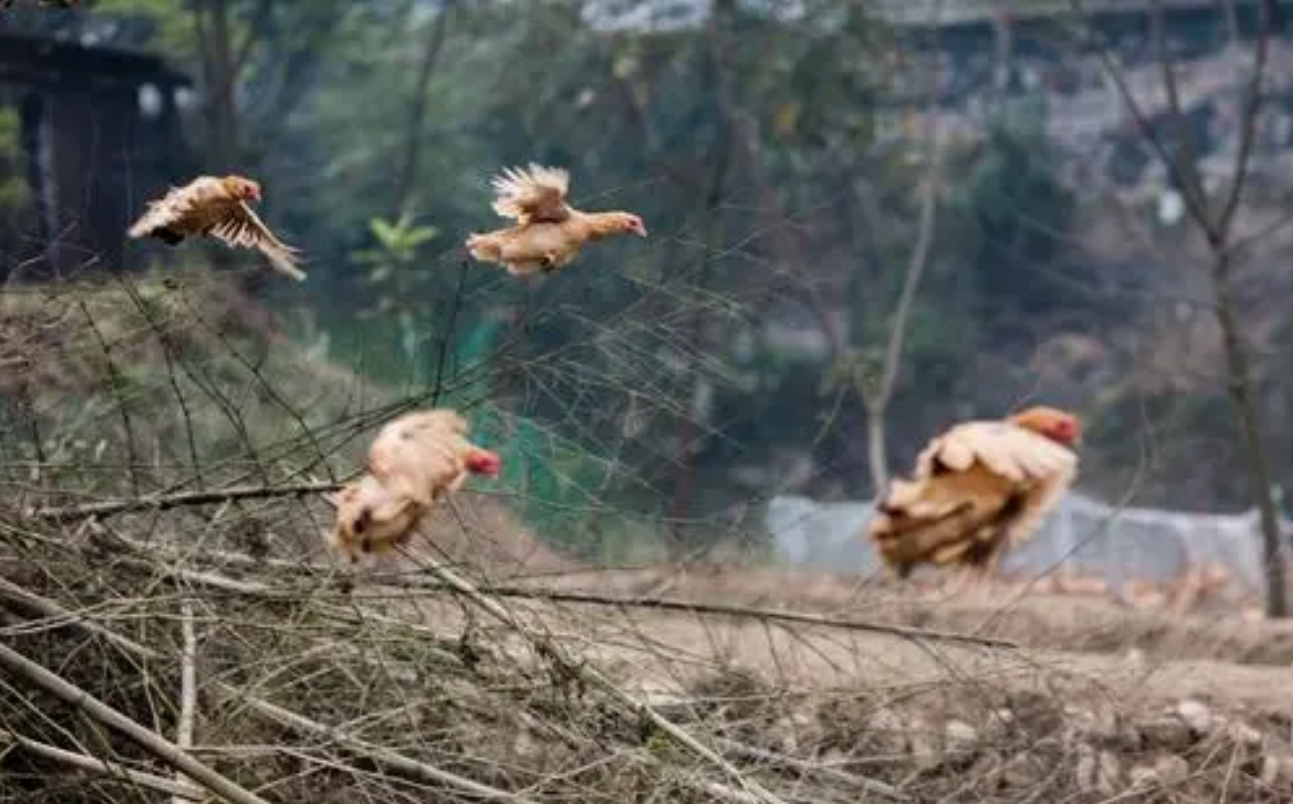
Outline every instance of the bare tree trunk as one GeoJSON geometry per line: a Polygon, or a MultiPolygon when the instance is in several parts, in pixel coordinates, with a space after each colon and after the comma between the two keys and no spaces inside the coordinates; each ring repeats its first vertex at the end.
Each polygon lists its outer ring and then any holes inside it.
{"type": "MultiPolygon", "coordinates": [[[[1226,357],[1227,387],[1234,406],[1247,460],[1250,484],[1260,516],[1262,549],[1267,584],[1266,613],[1271,619],[1290,616],[1286,562],[1276,509],[1271,494],[1271,481],[1265,439],[1248,356],[1243,341],[1231,284],[1234,254],[1233,225],[1249,173],[1269,49],[1277,18],[1276,0],[1261,0],[1259,7],[1261,23],[1254,50],[1252,71],[1239,121],[1240,140],[1230,184],[1215,212],[1200,178],[1194,151],[1183,131],[1181,146],[1169,150],[1151,131],[1147,119],[1107,50],[1098,51],[1104,66],[1148,142],[1182,191],[1189,216],[1206,240],[1211,258],[1210,271],[1215,299],[1215,309],[1226,357]]],[[[1151,33],[1171,119],[1178,125],[1183,118],[1172,58],[1166,47],[1162,0],[1151,0],[1151,33]]],[[[1227,15],[1234,15],[1234,0],[1224,0],[1227,15]]],[[[1075,12],[1082,14],[1081,0],[1069,0],[1075,12]]]]}
{"type": "Polygon", "coordinates": [[[1237,412],[1248,461],[1250,478],[1259,511],[1262,539],[1262,551],[1267,589],[1266,614],[1272,618],[1289,617],[1287,565],[1278,518],[1271,492],[1272,484],[1261,420],[1252,385],[1248,355],[1240,336],[1230,280],[1232,267],[1229,249],[1214,250],[1212,274],[1216,304],[1216,314],[1222,335],[1229,377],[1228,390],[1237,412]]]}
{"type": "Polygon", "coordinates": [[[924,184],[917,238],[909,260],[906,276],[886,346],[878,387],[862,394],[867,413],[868,450],[869,464],[875,495],[883,494],[889,483],[886,437],[886,416],[901,364],[905,339],[917,292],[927,266],[935,227],[940,178],[940,149],[934,124],[930,123],[928,158],[929,162],[924,184]]]}
{"type": "MultiPolygon", "coordinates": [[[[937,126],[938,102],[938,75],[936,67],[931,67],[926,108],[926,172],[920,190],[922,194],[917,238],[909,258],[906,275],[886,345],[879,381],[874,388],[866,388],[864,379],[860,379],[860,390],[867,416],[868,451],[869,469],[875,496],[881,496],[889,484],[886,427],[886,414],[901,365],[906,335],[918,290],[928,263],[935,226],[941,176],[941,150],[937,126]]],[[[941,2],[936,4],[931,16],[936,22],[941,12],[941,2]]]]}

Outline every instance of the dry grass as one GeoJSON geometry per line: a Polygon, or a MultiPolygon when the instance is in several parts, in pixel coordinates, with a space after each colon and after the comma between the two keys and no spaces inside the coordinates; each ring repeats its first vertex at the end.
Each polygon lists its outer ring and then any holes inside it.
{"type": "MultiPolygon", "coordinates": [[[[0,505],[0,627],[4,644],[167,741],[175,742],[185,703],[185,655],[192,654],[194,740],[182,752],[260,800],[275,802],[556,801],[909,802],[1275,802],[1293,797],[1293,687],[1287,679],[1290,637],[1274,628],[1170,619],[1035,595],[1001,610],[1002,598],[942,601],[876,584],[730,565],[611,571],[585,567],[548,549],[510,514],[507,495],[483,487],[461,496],[427,525],[428,540],[370,573],[337,566],[318,538],[330,511],[316,496],[287,494],[62,520],[24,515],[29,506],[257,483],[275,487],[343,475],[354,467],[357,440],[402,402],[278,343],[254,360],[265,334],[229,309],[242,303],[215,284],[182,277],[171,288],[148,276],[135,285],[112,281],[14,302],[0,323],[9,340],[53,377],[5,385],[4,475],[10,505],[0,505]],[[632,599],[662,597],[1004,635],[1025,645],[1009,649],[779,621],[769,616],[667,612],[635,606],[632,599]],[[554,602],[542,593],[582,590],[627,601],[616,606],[554,602]]],[[[37,675],[10,663],[0,695],[0,799],[28,802],[152,801],[195,794],[193,777],[177,778],[169,756],[126,739],[99,714],[40,691],[37,675]]]]}

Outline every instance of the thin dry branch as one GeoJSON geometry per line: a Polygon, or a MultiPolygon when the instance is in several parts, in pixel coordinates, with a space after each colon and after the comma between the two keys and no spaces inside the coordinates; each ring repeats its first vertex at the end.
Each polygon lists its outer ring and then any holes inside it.
{"type": "Polygon", "coordinates": [[[66,765],[80,771],[113,777],[127,784],[150,789],[173,796],[175,800],[202,801],[205,795],[201,788],[188,784],[176,782],[157,775],[118,766],[100,759],[60,748],[8,731],[0,730],[0,747],[10,744],[36,756],[66,765]]]}
{"type": "Polygon", "coordinates": [[[1171,116],[1171,123],[1178,133],[1180,158],[1177,162],[1178,168],[1186,180],[1183,188],[1187,195],[1193,195],[1195,203],[1206,219],[1205,226],[1210,226],[1210,218],[1207,214],[1208,205],[1205,191],[1198,167],[1198,156],[1191,137],[1183,124],[1179,87],[1176,78],[1176,65],[1168,49],[1165,30],[1166,25],[1161,0],[1150,0],[1149,21],[1153,46],[1160,71],[1168,109],[1171,116]]]}
{"type": "Polygon", "coordinates": [[[682,728],[658,712],[653,706],[630,695],[594,667],[575,663],[565,658],[551,639],[530,629],[495,600],[482,593],[473,585],[434,558],[425,558],[422,565],[443,582],[465,596],[483,610],[526,638],[539,653],[559,662],[565,672],[596,687],[669,736],[676,742],[724,773],[747,794],[770,804],[786,804],[782,799],[753,780],[749,779],[737,768],[682,728]]]}
{"type": "MultiPolygon", "coordinates": [[[[1198,197],[1194,191],[1197,184],[1191,181],[1179,162],[1169,153],[1160,138],[1154,135],[1148,117],[1137,101],[1117,60],[1108,47],[1095,41],[1093,32],[1086,31],[1087,43],[1092,46],[1106,76],[1110,79],[1139,130],[1175,184],[1183,189],[1183,199],[1193,219],[1205,221],[1210,220],[1205,199],[1198,197]]],[[[1086,13],[1082,0],[1068,0],[1074,16],[1080,20],[1086,13]]]]}
{"type": "MultiPolygon", "coordinates": [[[[397,774],[416,780],[447,785],[478,796],[523,804],[534,804],[527,799],[468,779],[364,741],[343,730],[323,724],[258,697],[249,695],[232,685],[217,681],[213,685],[223,696],[243,702],[264,718],[300,733],[327,737],[348,753],[368,759],[397,774]]],[[[159,652],[124,637],[67,609],[55,601],[0,578],[0,595],[23,608],[66,623],[103,638],[125,651],[141,658],[156,660],[162,658],[159,652]]],[[[266,804],[260,798],[252,798],[234,803],[255,802],[266,804]]],[[[179,768],[192,774],[188,768],[179,768]]]]}
{"type": "Polygon", "coordinates": [[[17,678],[41,689],[83,712],[96,721],[123,735],[175,770],[180,771],[233,804],[271,804],[267,800],[246,789],[197,760],[170,742],[93,696],[88,692],[6,645],[0,645],[0,666],[17,678]]]}
{"type": "Polygon", "coordinates": [[[90,620],[84,616],[71,611],[51,599],[26,589],[0,576],[0,599],[21,610],[44,617],[56,624],[63,623],[77,628],[91,635],[101,638],[128,654],[146,660],[158,660],[163,657],[160,653],[144,645],[112,631],[90,620]]]}
{"type": "MultiPolygon", "coordinates": [[[[583,592],[568,592],[494,584],[480,584],[475,590],[495,597],[539,600],[629,609],[645,609],[812,625],[843,630],[860,631],[888,635],[915,642],[950,642],[989,648],[1020,649],[1019,643],[1010,639],[852,619],[845,619],[811,613],[666,598],[640,597],[627,598],[583,592]]],[[[223,591],[254,596],[296,599],[301,589],[233,578],[215,572],[186,569],[170,561],[155,562],[158,548],[145,546],[119,534],[113,534],[111,539],[135,552],[138,557],[131,559],[187,583],[213,587],[223,591]]],[[[208,557],[235,565],[269,567],[284,573],[298,575],[332,571],[330,567],[254,558],[236,553],[208,552],[208,557]]],[[[371,576],[372,581],[400,588],[446,588],[461,591],[455,583],[443,579],[439,582],[415,574],[383,575],[371,576]]],[[[0,595],[11,593],[0,578],[0,595]]],[[[163,558],[178,558],[165,553],[163,558]]]]}
{"type": "Polygon", "coordinates": [[[775,766],[781,766],[804,774],[829,778],[846,785],[857,788],[889,800],[905,802],[912,801],[912,797],[883,782],[839,769],[806,761],[765,749],[745,744],[728,738],[718,737],[716,742],[732,753],[737,754],[775,766]]]}
{"type": "MultiPolygon", "coordinates": [[[[189,750],[193,744],[197,704],[196,656],[196,632],[193,605],[191,601],[186,600],[182,606],[181,692],[180,699],[180,710],[177,727],[176,744],[182,750],[189,750]]],[[[176,783],[185,784],[189,781],[181,772],[176,773],[176,783]]],[[[179,804],[178,800],[173,804],[179,804]]]]}
{"type": "MultiPolygon", "coordinates": [[[[1240,144],[1236,154],[1231,183],[1216,222],[1216,230],[1229,240],[1230,230],[1247,180],[1257,129],[1256,121],[1263,104],[1262,82],[1265,78],[1271,37],[1274,33],[1277,10],[1272,0],[1260,0],[1260,28],[1256,44],[1251,77],[1244,100],[1244,109],[1240,121],[1240,144]]],[[[1233,14],[1233,0],[1227,0],[1225,6],[1233,14]]]]}
{"type": "MultiPolygon", "coordinates": [[[[623,598],[589,593],[552,591],[489,584],[476,587],[480,592],[498,597],[546,600],[547,601],[623,608],[649,609],[806,624],[838,629],[861,631],[889,635],[912,641],[932,641],[955,642],[984,647],[1018,649],[1019,643],[1007,639],[832,617],[808,613],[723,604],[694,602],[667,598],[623,598]]],[[[416,578],[400,577],[388,579],[392,585],[425,586],[425,582],[416,578]]]]}
{"type": "Polygon", "coordinates": [[[532,799],[492,787],[410,758],[360,739],[340,729],[323,724],[265,700],[249,696],[226,684],[220,684],[221,691],[226,695],[244,702],[259,715],[281,726],[298,733],[331,740],[348,752],[368,759],[390,771],[411,779],[448,786],[485,799],[512,802],[516,804],[537,804],[532,799]]]}
{"type": "Polygon", "coordinates": [[[338,490],[341,486],[341,482],[313,482],[280,486],[264,485],[235,486],[223,489],[143,496],[133,499],[104,500],[72,506],[33,508],[24,512],[24,516],[31,519],[68,522],[95,517],[105,517],[130,512],[151,510],[158,511],[238,500],[264,499],[321,494],[338,490]]]}

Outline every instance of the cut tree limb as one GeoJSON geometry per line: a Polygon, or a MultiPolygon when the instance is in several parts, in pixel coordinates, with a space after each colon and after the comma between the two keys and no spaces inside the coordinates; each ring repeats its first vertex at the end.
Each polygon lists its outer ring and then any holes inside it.
{"type": "MultiPolygon", "coordinates": [[[[1020,649],[1019,643],[1009,639],[883,623],[800,612],[662,598],[625,598],[578,592],[565,592],[491,584],[474,587],[478,592],[503,598],[529,599],[630,609],[635,608],[802,624],[887,635],[911,641],[950,642],[989,648],[1020,649]]],[[[138,558],[132,559],[185,582],[208,586],[232,593],[286,599],[299,598],[301,590],[282,585],[241,580],[216,573],[187,569],[177,566],[180,555],[160,554],[171,561],[157,561],[160,548],[155,545],[146,546],[120,534],[112,534],[112,540],[136,553],[138,558]]],[[[289,575],[313,577],[316,571],[331,571],[330,567],[256,558],[238,553],[207,551],[206,558],[249,568],[271,568],[289,575]]],[[[417,575],[402,574],[397,576],[374,575],[371,580],[401,588],[459,589],[454,584],[444,580],[437,581],[417,575]]],[[[0,595],[6,594],[4,582],[0,578],[0,595]]],[[[311,589],[317,589],[317,584],[311,581],[311,589]]]]}
{"type": "Polygon", "coordinates": [[[192,757],[167,740],[99,700],[89,693],[8,646],[0,644],[0,665],[15,677],[41,689],[83,712],[96,721],[122,734],[160,760],[233,804],[271,804],[267,800],[246,789],[192,757]]]}
{"type": "MultiPolygon", "coordinates": [[[[260,716],[299,733],[328,737],[344,751],[370,760],[398,775],[426,782],[430,781],[454,787],[477,796],[520,804],[534,804],[530,800],[439,769],[431,765],[368,743],[340,729],[328,726],[255,696],[251,696],[230,684],[215,681],[213,685],[224,697],[244,702],[260,716]]],[[[55,601],[0,578],[0,596],[20,607],[59,621],[105,639],[124,651],[143,659],[160,660],[164,658],[160,652],[118,634],[67,609],[55,601]]],[[[254,797],[250,799],[231,799],[236,804],[268,804],[262,799],[254,797]]],[[[172,766],[193,776],[189,767],[172,766]]],[[[158,741],[169,746],[162,738],[152,735],[158,741]]],[[[49,671],[39,668],[46,674],[53,676],[49,671]]],[[[55,676],[55,680],[68,684],[55,676]]]]}
{"type": "MultiPolygon", "coordinates": [[[[193,605],[191,601],[185,600],[182,606],[182,636],[180,712],[177,726],[176,743],[181,750],[189,750],[193,744],[197,704],[196,655],[196,632],[193,605]]],[[[183,773],[177,771],[176,782],[182,785],[190,782],[183,773]]],[[[172,804],[181,804],[178,795],[172,804]]]]}
{"type": "Polygon", "coordinates": [[[234,486],[223,489],[146,496],[130,499],[105,500],[77,505],[36,508],[25,511],[24,515],[29,518],[50,521],[71,521],[93,517],[104,517],[128,512],[154,510],[158,511],[237,500],[262,499],[320,494],[338,490],[342,484],[333,482],[317,482],[278,486],[263,485],[247,486],[234,486]]]}
{"type": "Polygon", "coordinates": [[[100,759],[64,749],[11,732],[0,730],[0,746],[11,744],[33,755],[66,765],[80,771],[113,777],[127,784],[150,789],[173,796],[174,800],[201,801],[206,797],[202,788],[190,784],[178,783],[157,775],[118,766],[100,759]]]}
{"type": "Polygon", "coordinates": [[[643,718],[682,746],[710,764],[732,780],[742,794],[733,798],[744,800],[748,797],[770,804],[786,804],[783,800],[757,782],[746,777],[741,771],[678,725],[662,715],[648,703],[638,700],[618,686],[594,667],[577,664],[568,660],[550,638],[534,632],[495,600],[482,593],[469,582],[438,561],[425,557],[420,563],[438,578],[504,624],[512,628],[529,641],[537,651],[561,665],[563,671],[601,690],[639,717],[643,718]]]}
{"type": "MultiPolygon", "coordinates": [[[[949,642],[988,648],[1020,649],[1018,642],[1003,638],[850,619],[844,619],[809,613],[664,598],[626,598],[579,592],[565,592],[490,584],[473,587],[477,592],[502,598],[527,599],[594,606],[679,612],[697,615],[709,615],[774,622],[793,623],[880,634],[917,642],[949,642]]],[[[303,589],[283,585],[241,580],[213,572],[192,570],[139,557],[128,560],[191,584],[208,586],[225,592],[278,599],[299,599],[303,589]]],[[[394,576],[374,575],[373,581],[404,589],[446,589],[462,592],[453,582],[405,574],[394,576]]],[[[279,563],[226,553],[218,557],[233,559],[238,563],[245,559],[298,575],[308,572],[312,567],[285,562],[279,563]]],[[[114,539],[145,556],[142,546],[117,534],[114,539]]]]}

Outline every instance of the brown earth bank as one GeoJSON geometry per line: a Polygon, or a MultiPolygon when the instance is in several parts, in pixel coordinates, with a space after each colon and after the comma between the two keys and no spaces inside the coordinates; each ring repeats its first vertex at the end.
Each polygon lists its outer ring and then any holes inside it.
{"type": "MultiPolygon", "coordinates": [[[[522,532],[500,501],[463,495],[429,522],[430,539],[373,569],[339,568],[315,538],[328,510],[322,502],[267,504],[256,512],[269,554],[255,559],[242,550],[233,518],[196,529],[189,513],[127,515],[74,531],[13,522],[4,532],[11,553],[0,574],[144,642],[169,660],[175,656],[175,589],[193,597],[204,611],[201,674],[328,724],[362,732],[366,740],[538,800],[745,801],[721,774],[651,725],[639,705],[626,708],[587,679],[592,671],[681,728],[785,803],[832,802],[1276,802],[1293,800],[1293,668],[1236,658],[1263,642],[1286,640],[1283,625],[1125,610],[1098,598],[997,586],[955,596],[887,583],[732,565],[605,570],[583,567],[522,532]],[[676,599],[1004,636],[1022,644],[1007,648],[780,620],[760,611],[719,615],[552,600],[561,591],[617,599],[676,599]],[[467,597],[446,591],[432,558],[487,590],[498,585],[507,624],[467,597]],[[147,521],[157,535],[149,545],[140,540],[147,521]]],[[[387,778],[351,768],[328,740],[260,729],[240,703],[213,695],[202,707],[203,742],[215,746],[283,745],[331,770],[327,779],[291,773],[274,756],[245,755],[222,766],[251,780],[291,779],[304,801],[397,800],[387,778]]],[[[142,675],[130,657],[84,648],[83,635],[34,628],[27,607],[12,608],[15,644],[144,720],[155,698],[174,695],[174,668],[162,663],[142,675]],[[145,696],[123,679],[158,685],[145,696]]],[[[4,694],[5,728],[59,742],[45,714],[30,714],[21,695],[4,694]]],[[[50,792],[59,768],[14,764],[50,792]]],[[[41,800],[80,803],[82,799],[48,792],[41,800]]]]}
{"type": "MultiPolygon", "coordinates": [[[[1120,612],[1095,600],[1075,603],[1061,594],[1021,598],[988,629],[1028,643],[1017,649],[972,646],[750,617],[715,616],[508,598],[508,609],[609,675],[677,721],[702,727],[738,752],[765,752],[769,758],[810,756],[820,772],[876,780],[918,801],[1254,801],[1293,801],[1293,668],[1228,659],[1227,641],[1258,646],[1264,633],[1288,636],[1282,625],[1245,623],[1242,637],[1223,622],[1172,623],[1169,618],[1120,612]],[[1171,656],[1207,635],[1212,642],[1193,651],[1215,657],[1171,656]],[[1162,621],[1150,651],[1143,647],[1151,630],[1136,619],[1162,621]],[[1086,648],[1097,636],[1101,650],[1086,648]]],[[[1004,601],[970,597],[931,603],[885,591],[886,604],[850,605],[867,597],[833,597],[801,575],[725,572],[716,576],[690,575],[673,570],[574,574],[531,583],[628,599],[652,586],[667,597],[767,608],[814,608],[843,618],[982,627],[1004,601]]],[[[455,605],[424,600],[421,615],[451,632],[467,625],[455,605]]]]}
{"type": "MultiPolygon", "coordinates": [[[[1293,621],[1263,620],[1255,609],[1204,601],[1183,612],[1169,600],[1122,604],[1109,595],[1056,590],[1053,584],[989,583],[954,594],[886,581],[820,573],[727,565],[700,565],[573,571],[552,575],[546,573],[530,582],[537,587],[567,591],[591,591],[607,595],[656,597],[765,608],[784,608],[845,618],[972,633],[1012,640],[1030,647],[1117,654],[1136,652],[1151,658],[1214,659],[1241,664],[1293,665],[1293,621]]],[[[1081,589],[1082,583],[1070,580],[1066,586],[1081,589]]]]}

